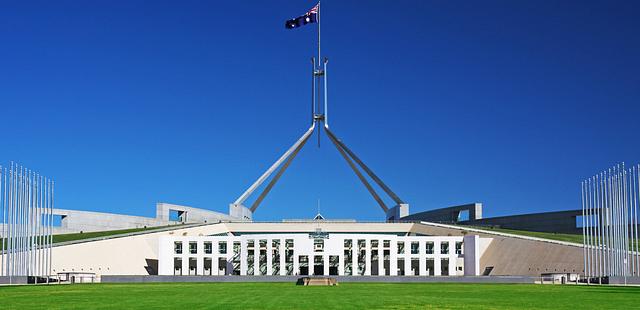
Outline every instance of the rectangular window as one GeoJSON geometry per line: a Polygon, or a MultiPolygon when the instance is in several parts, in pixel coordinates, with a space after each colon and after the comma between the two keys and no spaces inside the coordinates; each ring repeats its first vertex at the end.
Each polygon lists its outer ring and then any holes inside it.
{"type": "Polygon", "coordinates": [[[443,259],[441,259],[441,275],[444,276],[449,276],[449,259],[445,258],[443,259]]]}
{"type": "Polygon", "coordinates": [[[383,247],[385,248],[389,248],[390,246],[390,240],[383,240],[383,247]]]}
{"type": "Polygon", "coordinates": [[[190,254],[197,254],[197,242],[189,242],[189,250],[190,254]]]}
{"type": "Polygon", "coordinates": [[[379,244],[378,240],[371,240],[371,247],[372,249],[376,249],[378,248],[378,244],[379,244]]]}
{"type": "Polygon", "coordinates": [[[468,221],[469,219],[469,210],[461,210],[458,214],[458,216],[457,221],[459,222],[464,221],[468,221]]]}
{"type": "Polygon", "coordinates": [[[426,254],[434,254],[434,243],[430,241],[428,242],[426,242],[426,254]]]}
{"type": "Polygon", "coordinates": [[[345,239],[344,242],[344,248],[347,249],[351,249],[352,247],[352,240],[350,239],[345,239]]]}
{"type": "Polygon", "coordinates": [[[322,239],[314,239],[314,252],[322,252],[324,249],[324,240],[322,239]]]}
{"type": "Polygon", "coordinates": [[[449,242],[441,242],[441,249],[440,253],[443,254],[449,254],[449,242]]]}
{"type": "Polygon", "coordinates": [[[219,254],[227,254],[227,242],[225,241],[220,241],[218,245],[218,250],[219,254]]]}
{"type": "Polygon", "coordinates": [[[204,250],[205,254],[212,254],[212,242],[204,242],[204,250]]]}
{"type": "Polygon", "coordinates": [[[398,241],[397,244],[397,254],[404,254],[404,242],[402,241],[398,241]]]}
{"type": "Polygon", "coordinates": [[[254,240],[247,240],[247,247],[250,248],[254,248],[254,240]]]}
{"type": "Polygon", "coordinates": [[[433,276],[435,271],[434,266],[434,259],[432,258],[427,258],[426,261],[426,269],[427,275],[432,276],[433,276]]]}
{"type": "Polygon", "coordinates": [[[419,242],[411,242],[411,254],[419,254],[419,242]]]}
{"type": "Polygon", "coordinates": [[[182,254],[182,242],[178,241],[177,241],[175,242],[174,243],[174,253],[177,254],[182,254]]]}
{"type": "Polygon", "coordinates": [[[462,254],[463,254],[463,242],[458,241],[458,242],[455,243],[455,253],[459,255],[462,254]]]}

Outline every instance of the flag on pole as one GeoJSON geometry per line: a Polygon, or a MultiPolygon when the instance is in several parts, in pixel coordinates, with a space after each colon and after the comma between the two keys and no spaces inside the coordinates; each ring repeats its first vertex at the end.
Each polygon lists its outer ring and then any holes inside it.
{"type": "Polygon", "coordinates": [[[319,3],[313,7],[313,8],[303,15],[293,19],[287,20],[285,23],[285,28],[290,29],[298,28],[299,27],[312,23],[317,23],[317,18],[319,7],[319,3]]]}

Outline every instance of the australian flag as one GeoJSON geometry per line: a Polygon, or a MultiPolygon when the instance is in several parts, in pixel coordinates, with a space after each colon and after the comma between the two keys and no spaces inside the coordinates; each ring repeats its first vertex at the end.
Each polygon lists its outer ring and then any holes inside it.
{"type": "Polygon", "coordinates": [[[305,14],[296,18],[292,19],[286,21],[285,26],[288,29],[292,29],[296,28],[312,23],[317,23],[317,18],[319,7],[319,3],[318,3],[310,10],[305,14]]]}

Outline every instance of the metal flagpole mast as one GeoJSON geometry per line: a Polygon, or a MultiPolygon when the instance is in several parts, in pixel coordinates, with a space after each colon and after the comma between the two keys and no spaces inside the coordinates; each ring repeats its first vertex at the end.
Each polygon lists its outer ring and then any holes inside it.
{"type": "Polygon", "coordinates": [[[634,220],[633,227],[635,231],[635,241],[632,243],[635,247],[635,255],[634,259],[638,267],[638,271],[636,275],[640,276],[640,261],[638,261],[638,202],[637,198],[640,193],[640,180],[638,180],[638,175],[640,172],[640,165],[634,167],[635,171],[633,182],[634,193],[633,194],[633,202],[634,206],[633,206],[635,217],[634,215],[634,220]],[[636,186],[637,183],[637,188],[636,186]]]}
{"type": "Polygon", "coordinates": [[[321,18],[320,13],[321,9],[320,4],[320,0],[318,3],[318,11],[317,15],[318,27],[318,65],[320,65],[321,59],[321,18]]]}
{"type": "MultiPolygon", "coordinates": [[[[49,264],[48,275],[51,275],[51,266],[52,248],[51,246],[53,242],[53,238],[52,223],[50,220],[49,225],[49,264]]],[[[53,201],[54,197],[53,195],[55,186],[55,182],[51,181],[51,206],[49,209],[49,216],[52,221],[53,219],[53,201]]]]}
{"type": "Polygon", "coordinates": [[[4,176],[3,171],[4,171],[2,166],[0,166],[0,212],[2,212],[2,238],[0,239],[2,242],[2,250],[1,255],[2,253],[2,259],[0,262],[0,276],[4,276],[4,269],[5,255],[6,255],[4,250],[6,241],[7,240],[5,232],[6,225],[5,220],[5,215],[6,215],[4,202],[5,202],[4,196],[5,190],[3,192],[3,178],[4,176]]]}
{"type": "Polygon", "coordinates": [[[595,239],[596,249],[595,247],[597,261],[596,259],[597,266],[596,264],[596,272],[598,279],[599,283],[602,276],[602,270],[601,266],[602,258],[602,254],[600,250],[601,249],[600,226],[601,221],[600,218],[600,208],[598,192],[598,176],[596,175],[593,177],[594,181],[594,185],[593,189],[594,191],[595,215],[595,232],[596,236],[595,239]]]}
{"type": "Polygon", "coordinates": [[[585,181],[581,182],[582,205],[582,225],[583,247],[583,258],[584,268],[583,273],[586,278],[587,271],[586,273],[587,267],[586,241],[585,226],[585,181]]]}

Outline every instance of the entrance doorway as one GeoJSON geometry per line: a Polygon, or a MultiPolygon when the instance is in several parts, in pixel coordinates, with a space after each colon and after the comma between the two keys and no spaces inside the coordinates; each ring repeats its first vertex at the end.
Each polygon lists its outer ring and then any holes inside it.
{"type": "Polygon", "coordinates": [[[324,275],[324,265],[323,256],[314,256],[314,275],[324,275]]]}

